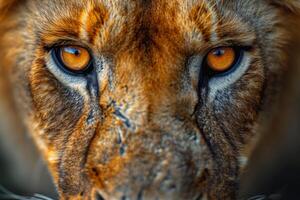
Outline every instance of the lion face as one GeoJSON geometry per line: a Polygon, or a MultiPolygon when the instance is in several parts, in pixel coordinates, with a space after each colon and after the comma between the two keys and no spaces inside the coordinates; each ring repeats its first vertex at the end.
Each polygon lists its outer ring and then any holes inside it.
{"type": "Polygon", "coordinates": [[[44,156],[62,198],[87,199],[91,198],[106,199],[198,199],[206,197],[210,199],[234,199],[237,188],[239,174],[248,155],[246,151],[250,144],[251,138],[256,138],[255,129],[258,117],[268,96],[277,73],[282,67],[284,38],[280,27],[278,10],[266,1],[218,1],[214,0],[160,1],[102,0],[66,1],[62,0],[42,1],[27,0],[16,5],[15,10],[8,18],[7,27],[15,27],[5,32],[4,38],[9,53],[4,64],[14,89],[16,103],[22,111],[22,116],[38,147],[44,156]]]}

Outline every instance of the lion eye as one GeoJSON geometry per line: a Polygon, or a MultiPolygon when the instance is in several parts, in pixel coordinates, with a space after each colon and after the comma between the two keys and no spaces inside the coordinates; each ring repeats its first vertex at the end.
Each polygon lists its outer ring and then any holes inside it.
{"type": "Polygon", "coordinates": [[[56,57],[59,63],[63,68],[67,70],[75,73],[82,72],[86,71],[89,68],[92,58],[88,50],[82,47],[76,46],[61,46],[56,49],[55,54],[56,57]]]}
{"type": "Polygon", "coordinates": [[[217,74],[223,73],[228,71],[234,67],[239,59],[241,55],[240,50],[236,49],[232,47],[219,47],[212,50],[207,54],[206,59],[206,64],[210,71],[217,74]]]}

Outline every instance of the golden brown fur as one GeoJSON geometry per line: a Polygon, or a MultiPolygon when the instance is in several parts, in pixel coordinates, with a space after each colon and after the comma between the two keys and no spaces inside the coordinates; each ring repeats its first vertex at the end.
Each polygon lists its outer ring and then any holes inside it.
{"type": "Polygon", "coordinates": [[[218,199],[234,199],[238,188],[238,180],[244,167],[242,160],[247,159],[258,136],[257,131],[260,114],[265,112],[276,96],[280,83],[281,71],[287,68],[285,51],[289,43],[288,18],[294,16],[289,8],[296,11],[297,3],[262,0],[227,1],[207,0],[168,1],[164,0],[92,0],[76,1],[52,0],[46,1],[24,0],[22,1],[2,1],[0,9],[3,14],[1,23],[0,52],[2,56],[0,63],[1,80],[12,94],[8,97],[17,106],[21,116],[46,162],[62,199],[93,199],[99,194],[106,199],[195,199],[199,198],[218,199]],[[228,78],[207,80],[202,74],[201,61],[208,50],[218,46],[237,46],[245,48],[247,61],[241,65],[246,68],[244,72],[237,71],[228,78]],[[90,49],[95,60],[95,72],[87,77],[78,77],[65,74],[58,70],[51,60],[51,49],[55,46],[66,44],[79,45],[90,49]]]}

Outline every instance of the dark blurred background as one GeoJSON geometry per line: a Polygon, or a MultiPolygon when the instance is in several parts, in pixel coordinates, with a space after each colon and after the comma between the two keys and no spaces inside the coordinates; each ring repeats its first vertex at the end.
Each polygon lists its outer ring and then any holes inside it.
{"type": "Polygon", "coordinates": [[[240,195],[240,199],[248,199],[254,197],[250,200],[260,199],[263,200],[267,199],[272,200],[282,199],[295,200],[300,199],[300,28],[300,17],[295,20],[295,24],[291,27],[294,37],[292,44],[290,44],[288,52],[289,57],[288,62],[288,68],[283,79],[283,86],[279,100],[274,107],[274,111],[268,116],[266,116],[266,123],[261,128],[262,137],[258,143],[257,147],[253,153],[246,171],[242,178],[240,195]]]}
{"type": "Polygon", "coordinates": [[[19,119],[16,119],[12,112],[11,106],[5,102],[0,97],[0,199],[16,199],[17,197],[8,197],[8,192],[3,190],[5,189],[15,194],[22,196],[32,196],[35,194],[40,194],[57,200],[57,195],[50,177],[44,163],[43,159],[39,156],[31,139],[29,134],[24,134],[26,131],[20,123],[19,119]]]}

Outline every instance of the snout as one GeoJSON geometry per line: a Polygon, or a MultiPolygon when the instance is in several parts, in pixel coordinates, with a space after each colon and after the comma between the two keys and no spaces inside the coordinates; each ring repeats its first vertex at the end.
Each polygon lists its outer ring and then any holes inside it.
{"type": "Polygon", "coordinates": [[[199,188],[203,181],[203,170],[204,172],[203,160],[200,162],[201,149],[199,144],[200,140],[197,132],[184,133],[175,135],[165,132],[156,132],[152,131],[147,134],[145,133],[139,135],[130,137],[130,141],[123,147],[122,144],[116,145],[113,151],[90,164],[92,166],[91,173],[97,188],[97,199],[113,199],[111,200],[135,199],[139,200],[144,199],[196,199],[201,197],[201,188],[199,188]],[[119,149],[124,148],[121,152],[119,149]]]}
{"type": "Polygon", "coordinates": [[[203,173],[205,170],[207,162],[203,158],[203,141],[201,141],[201,134],[196,121],[195,110],[197,102],[197,91],[190,88],[188,91],[178,92],[176,89],[180,87],[164,83],[166,88],[154,92],[146,90],[150,85],[155,86],[153,81],[144,78],[139,87],[131,87],[129,82],[127,90],[122,87],[117,87],[115,94],[102,92],[102,98],[100,102],[104,117],[97,129],[88,153],[88,165],[89,177],[92,177],[92,183],[97,192],[98,199],[172,199],[197,199],[202,193],[200,186],[202,187],[205,180],[203,173]]]}

